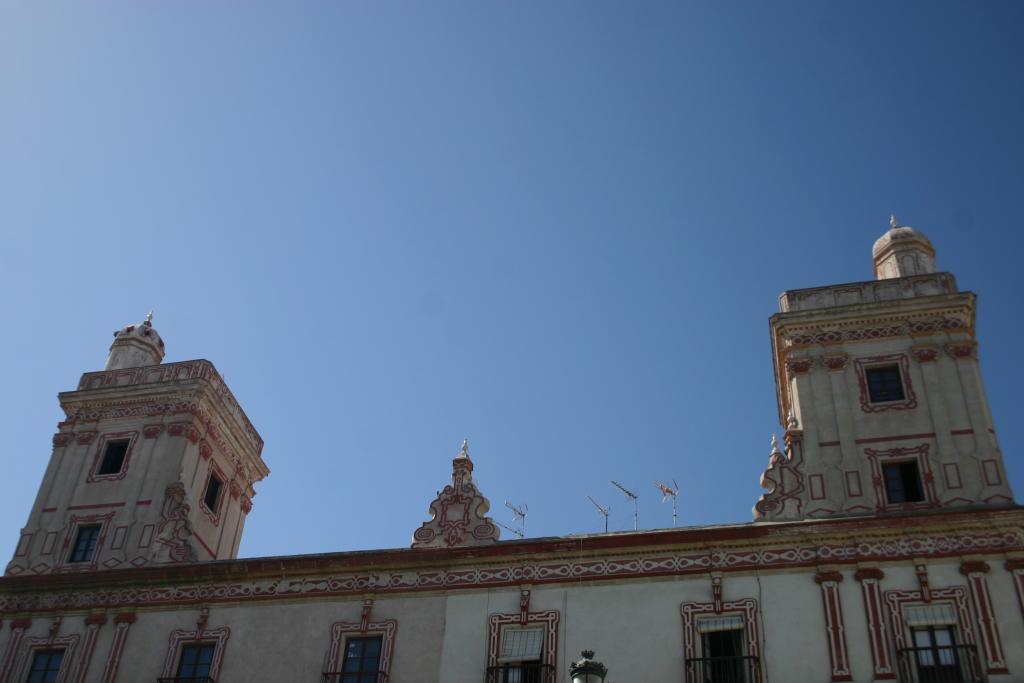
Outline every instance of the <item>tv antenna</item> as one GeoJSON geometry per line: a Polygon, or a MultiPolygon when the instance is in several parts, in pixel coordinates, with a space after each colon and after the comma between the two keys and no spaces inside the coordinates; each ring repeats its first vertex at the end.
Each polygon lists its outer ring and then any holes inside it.
{"type": "Polygon", "coordinates": [[[632,500],[634,507],[634,513],[633,517],[634,521],[634,531],[638,531],[638,495],[621,484],[611,479],[611,483],[623,492],[626,496],[632,500]]]}
{"type": "Polygon", "coordinates": [[[521,539],[524,538],[524,531],[516,528],[511,527],[496,520],[494,522],[502,528],[512,533],[521,539]]]}
{"type": "Polygon", "coordinates": [[[525,536],[526,530],[526,520],[528,513],[528,507],[525,503],[519,506],[512,505],[508,500],[505,500],[505,505],[513,514],[516,521],[521,524],[521,533],[518,534],[521,538],[525,536]]]}
{"type": "Polygon", "coordinates": [[[662,494],[662,504],[669,498],[672,498],[672,509],[673,527],[675,527],[677,523],[677,501],[679,490],[678,483],[673,479],[673,486],[669,486],[657,481],[653,482],[656,487],[662,494]]]}
{"type": "Polygon", "coordinates": [[[610,509],[602,506],[591,497],[588,494],[587,499],[595,506],[599,514],[603,516],[604,518],[605,533],[608,533],[608,520],[610,509]]]}

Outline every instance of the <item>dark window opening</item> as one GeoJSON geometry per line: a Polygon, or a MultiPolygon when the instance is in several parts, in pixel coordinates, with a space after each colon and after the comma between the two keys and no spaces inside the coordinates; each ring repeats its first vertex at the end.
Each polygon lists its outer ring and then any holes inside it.
{"type": "Polygon", "coordinates": [[[702,634],[702,659],[692,663],[691,667],[696,666],[694,678],[702,683],[747,683],[755,679],[750,675],[755,672],[756,659],[745,657],[743,629],[731,629],[710,631],[702,634]]]}
{"type": "Polygon", "coordinates": [[[338,683],[378,683],[380,670],[380,658],[382,643],[382,636],[370,637],[349,638],[346,642],[345,653],[340,676],[336,679],[338,683]]]}
{"type": "Polygon", "coordinates": [[[215,473],[211,473],[206,489],[204,497],[204,504],[209,511],[216,513],[220,498],[221,492],[223,487],[223,483],[215,473]]]}
{"type": "Polygon", "coordinates": [[[99,475],[108,475],[120,473],[125,461],[130,441],[127,438],[122,440],[107,441],[101,462],[96,474],[99,475]]]}
{"type": "Polygon", "coordinates": [[[94,555],[100,531],[100,525],[88,525],[79,527],[74,545],[69,560],[70,563],[75,563],[90,562],[94,555]]]}
{"type": "Polygon", "coordinates": [[[212,643],[195,643],[184,645],[182,648],[175,680],[184,683],[203,683],[212,682],[210,675],[216,644],[212,643]]]}
{"type": "Polygon", "coordinates": [[[962,654],[956,643],[952,628],[940,626],[929,626],[912,630],[914,645],[913,651],[919,682],[924,683],[959,683],[964,680],[962,654]]]}
{"type": "Polygon", "coordinates": [[[890,504],[923,502],[925,499],[916,461],[906,461],[908,462],[890,463],[882,465],[887,497],[890,504]]]}
{"type": "Polygon", "coordinates": [[[61,668],[64,651],[63,649],[53,649],[51,650],[38,650],[34,654],[26,683],[54,683],[57,679],[61,668]]]}
{"type": "Polygon", "coordinates": [[[901,373],[898,365],[868,368],[865,371],[870,400],[873,403],[900,401],[905,399],[901,373]]]}

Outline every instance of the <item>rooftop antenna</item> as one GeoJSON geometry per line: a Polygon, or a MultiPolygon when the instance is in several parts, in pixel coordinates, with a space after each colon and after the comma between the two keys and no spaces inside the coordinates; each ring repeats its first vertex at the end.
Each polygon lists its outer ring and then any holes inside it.
{"type": "Polygon", "coordinates": [[[653,483],[662,494],[662,504],[669,498],[672,498],[672,509],[673,527],[677,526],[677,499],[679,491],[678,483],[673,479],[673,486],[672,487],[657,481],[653,483]]]}
{"type": "Polygon", "coordinates": [[[505,500],[505,505],[513,514],[517,522],[521,523],[521,530],[520,537],[524,537],[526,532],[526,520],[528,513],[528,507],[525,503],[519,506],[512,505],[508,500],[505,500]]]}
{"type": "Polygon", "coordinates": [[[602,506],[598,503],[591,497],[588,494],[587,498],[597,509],[598,513],[604,517],[605,533],[608,533],[608,520],[610,509],[602,506]]]}
{"type": "Polygon", "coordinates": [[[512,533],[521,539],[524,538],[524,531],[504,524],[499,521],[495,520],[495,523],[499,525],[502,528],[512,533]]]}
{"type": "Polygon", "coordinates": [[[621,484],[611,479],[611,483],[622,491],[626,496],[632,500],[634,507],[634,531],[638,531],[638,495],[621,484]]]}

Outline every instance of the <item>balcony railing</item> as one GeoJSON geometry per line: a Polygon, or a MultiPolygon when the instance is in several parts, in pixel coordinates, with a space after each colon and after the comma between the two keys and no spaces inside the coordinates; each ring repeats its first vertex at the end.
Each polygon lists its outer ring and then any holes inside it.
{"type": "Polygon", "coordinates": [[[200,676],[198,677],[172,677],[158,678],[158,683],[217,683],[214,678],[207,676],[200,676]]]}
{"type": "Polygon", "coordinates": [[[685,663],[687,683],[761,683],[762,679],[759,658],[754,656],[735,656],[733,657],[714,657],[687,659],[685,663]]]}
{"type": "Polygon", "coordinates": [[[322,683],[385,683],[388,679],[388,674],[384,672],[375,673],[337,672],[324,672],[322,675],[322,683]]]}
{"type": "Polygon", "coordinates": [[[507,663],[487,668],[485,683],[555,683],[555,671],[552,665],[536,662],[520,663],[507,663]]]}
{"type": "Polygon", "coordinates": [[[985,683],[984,670],[978,656],[976,648],[972,645],[952,645],[944,646],[900,649],[897,654],[899,673],[901,683],[985,683]]]}

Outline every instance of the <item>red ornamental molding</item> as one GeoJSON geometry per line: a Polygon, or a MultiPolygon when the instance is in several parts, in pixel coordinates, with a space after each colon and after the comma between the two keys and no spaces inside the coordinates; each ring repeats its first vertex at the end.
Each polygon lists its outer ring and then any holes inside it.
{"type": "Polygon", "coordinates": [[[19,618],[17,619],[13,619],[10,624],[10,628],[13,630],[21,629],[23,630],[27,629],[31,627],[32,621],[30,618],[19,618]]]}
{"type": "Polygon", "coordinates": [[[107,621],[107,617],[102,614],[91,614],[85,618],[84,623],[87,625],[104,625],[107,621]]]}
{"type": "Polygon", "coordinates": [[[489,508],[489,502],[475,485],[472,478],[473,464],[468,455],[468,447],[465,441],[459,454],[452,462],[452,484],[446,485],[430,505],[431,519],[423,523],[413,534],[412,548],[449,548],[497,543],[499,536],[498,527],[485,515],[489,508]]]}
{"type": "Polygon", "coordinates": [[[241,495],[241,508],[245,514],[249,514],[252,509],[252,502],[248,495],[241,495]]]}
{"type": "Polygon", "coordinates": [[[969,562],[962,565],[961,570],[967,577],[972,605],[976,616],[988,670],[992,674],[1008,673],[999,630],[994,611],[985,574],[989,569],[988,565],[983,562],[969,562]]]}
{"type": "Polygon", "coordinates": [[[56,433],[53,437],[53,447],[64,447],[68,445],[72,440],[74,435],[70,433],[56,433]]]}
{"type": "Polygon", "coordinates": [[[213,455],[213,449],[205,439],[199,442],[199,451],[202,459],[207,460],[213,455]]]}
{"type": "Polygon", "coordinates": [[[988,573],[990,569],[989,565],[983,561],[966,561],[961,564],[959,569],[960,573],[966,576],[975,573],[988,573]]]}
{"type": "Polygon", "coordinates": [[[838,587],[843,578],[841,573],[835,571],[817,572],[814,578],[821,587],[831,668],[831,680],[836,682],[843,681],[853,681],[849,662],[849,654],[845,634],[845,624],[838,587]]]}
{"type": "Polygon", "coordinates": [[[877,327],[840,330],[823,330],[817,329],[783,337],[788,345],[798,347],[834,344],[845,341],[860,341],[947,331],[968,330],[967,324],[962,320],[955,318],[940,318],[929,320],[908,321],[904,324],[877,327]]]}
{"type": "Polygon", "coordinates": [[[85,481],[92,483],[101,481],[120,480],[126,477],[138,436],[138,432],[132,431],[130,432],[105,433],[100,439],[95,452],[92,466],[85,481]],[[127,439],[129,443],[119,472],[113,474],[97,475],[108,441],[119,439],[127,439]]]}
{"type": "MultiPolygon", "coordinates": [[[[903,606],[927,601],[921,591],[899,591],[891,590],[884,593],[889,608],[894,646],[897,652],[909,646],[906,641],[909,630],[903,626],[903,606]]],[[[932,599],[952,603],[957,615],[959,635],[965,645],[973,646],[975,642],[974,631],[967,604],[966,590],[963,586],[932,589],[932,599]]],[[[973,660],[969,660],[968,667],[974,680],[982,680],[982,672],[974,670],[973,660]]]]}
{"type": "Polygon", "coordinates": [[[841,371],[846,368],[849,358],[848,354],[836,354],[834,355],[827,355],[822,358],[823,365],[831,372],[841,371]]]}
{"type": "Polygon", "coordinates": [[[232,499],[238,500],[242,492],[240,487],[236,481],[232,480],[229,485],[229,491],[232,499]]]}
{"type": "Polygon", "coordinates": [[[862,594],[867,621],[870,647],[872,657],[874,680],[894,680],[896,676],[892,666],[888,643],[888,635],[886,622],[884,617],[885,611],[878,582],[883,578],[884,574],[880,568],[863,568],[854,573],[855,579],[861,583],[862,594]]]}
{"type": "Polygon", "coordinates": [[[1004,568],[1008,571],[1017,571],[1024,570],[1024,558],[1013,558],[1005,561],[1004,568]]]}
{"type": "Polygon", "coordinates": [[[96,437],[99,433],[96,431],[85,431],[76,433],[76,442],[80,445],[87,445],[91,443],[96,437]]]}
{"type": "Polygon", "coordinates": [[[858,581],[873,580],[877,581],[884,578],[884,571],[879,568],[871,567],[858,569],[854,574],[854,578],[858,581]]]}
{"type": "Polygon", "coordinates": [[[209,671],[209,680],[215,680],[219,678],[220,669],[223,659],[225,647],[230,634],[230,630],[227,626],[210,630],[199,628],[190,631],[182,630],[175,630],[170,633],[168,649],[164,664],[162,678],[172,678],[177,664],[180,659],[181,648],[183,644],[194,641],[214,641],[214,652],[209,671]]]}
{"type": "Polygon", "coordinates": [[[716,613],[721,613],[723,608],[723,603],[722,594],[723,590],[722,583],[722,579],[720,576],[712,577],[712,585],[713,603],[716,613]]]}
{"type": "MultiPolygon", "coordinates": [[[[74,655],[80,636],[76,634],[59,637],[50,636],[19,638],[16,644],[14,637],[8,647],[9,653],[17,644],[15,656],[8,671],[0,672],[0,680],[9,681],[22,681],[27,679],[31,660],[34,652],[41,649],[58,648],[64,648],[64,661],[68,662],[68,668],[74,660],[74,655]]],[[[65,676],[57,680],[68,680],[65,676]]]]}
{"type": "Polygon", "coordinates": [[[1015,558],[1007,561],[1004,566],[1006,570],[1011,572],[1015,587],[1019,605],[1022,615],[1024,615],[1024,558],[1015,558]]]}
{"type": "Polygon", "coordinates": [[[158,437],[162,432],[164,430],[164,426],[161,424],[154,424],[152,425],[147,425],[143,427],[143,434],[145,439],[154,439],[158,437]]]}
{"type": "Polygon", "coordinates": [[[809,372],[813,366],[813,359],[809,358],[790,358],[785,361],[787,372],[790,378],[802,374],[809,372]]]}
{"type": "Polygon", "coordinates": [[[924,602],[931,602],[932,596],[927,568],[927,566],[923,564],[917,564],[915,567],[915,572],[918,579],[921,597],[924,602]]]}
{"type": "Polygon", "coordinates": [[[73,683],[84,683],[87,671],[91,662],[97,639],[100,627],[107,621],[106,617],[102,615],[91,615],[84,620],[87,627],[81,657],[78,663],[73,683]]]}
{"type": "Polygon", "coordinates": [[[116,678],[128,631],[131,625],[136,619],[135,612],[123,612],[117,614],[114,619],[115,627],[114,639],[106,662],[101,683],[114,683],[116,678]]]}
{"type": "Polygon", "coordinates": [[[950,343],[946,345],[947,352],[954,358],[961,359],[973,358],[975,355],[977,346],[977,342],[971,341],[969,342],[962,342],[950,343]]]}
{"type": "Polygon", "coordinates": [[[937,360],[939,354],[939,350],[937,347],[929,346],[916,346],[911,348],[911,352],[914,357],[919,363],[932,362],[937,360]]]}
{"type": "Polygon", "coordinates": [[[170,425],[168,429],[168,435],[178,437],[186,437],[191,443],[196,444],[200,439],[200,435],[198,431],[191,423],[185,422],[178,422],[170,425]]]}

